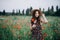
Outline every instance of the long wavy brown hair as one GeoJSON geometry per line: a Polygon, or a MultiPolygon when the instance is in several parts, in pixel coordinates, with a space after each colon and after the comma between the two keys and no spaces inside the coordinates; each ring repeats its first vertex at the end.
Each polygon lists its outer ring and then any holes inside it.
{"type": "MultiPolygon", "coordinates": [[[[42,14],[41,10],[37,9],[33,9],[35,10],[32,10],[31,15],[32,13],[32,19],[36,20],[34,19],[36,19],[38,24],[40,24],[40,17],[42,14]],[[35,15],[37,10],[39,14],[39,16],[37,18],[35,15]]],[[[32,20],[31,19],[31,24],[33,24],[32,20]]]]}
{"type": "Polygon", "coordinates": [[[38,9],[34,9],[34,11],[33,9],[31,13],[32,17],[36,17],[35,16],[36,11],[38,11],[40,17],[42,14],[41,10],[38,9]]]}

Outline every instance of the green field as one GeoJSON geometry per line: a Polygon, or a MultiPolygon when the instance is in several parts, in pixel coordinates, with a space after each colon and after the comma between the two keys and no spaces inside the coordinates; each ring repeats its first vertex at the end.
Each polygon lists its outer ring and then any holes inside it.
{"type": "MultiPolygon", "coordinates": [[[[0,40],[31,40],[31,36],[30,25],[31,16],[0,16],[0,40]]],[[[45,40],[60,40],[60,17],[48,16],[46,16],[48,21],[49,21],[47,24],[43,24],[42,29],[43,29],[42,32],[43,35],[45,40]]]]}

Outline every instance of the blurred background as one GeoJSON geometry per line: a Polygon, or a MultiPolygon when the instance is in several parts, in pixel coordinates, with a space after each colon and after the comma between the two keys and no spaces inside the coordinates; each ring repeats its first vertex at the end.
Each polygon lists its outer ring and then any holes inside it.
{"type": "Polygon", "coordinates": [[[0,0],[0,40],[31,40],[31,34],[30,27],[31,15],[31,11],[34,9],[38,9],[42,11],[46,16],[46,17],[49,22],[47,24],[43,24],[42,28],[42,30],[43,28],[42,33],[44,37],[44,40],[60,40],[60,0],[0,0]]]}

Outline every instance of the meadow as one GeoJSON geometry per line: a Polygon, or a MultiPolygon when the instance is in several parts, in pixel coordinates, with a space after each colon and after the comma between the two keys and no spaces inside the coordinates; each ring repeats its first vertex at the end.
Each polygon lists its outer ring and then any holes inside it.
{"type": "MultiPolygon", "coordinates": [[[[31,16],[0,16],[0,40],[31,40],[31,36],[30,25],[31,16]]],[[[46,24],[43,24],[42,29],[42,33],[44,37],[44,40],[60,40],[60,17],[52,16],[46,16],[48,21],[50,21],[46,24]]]]}

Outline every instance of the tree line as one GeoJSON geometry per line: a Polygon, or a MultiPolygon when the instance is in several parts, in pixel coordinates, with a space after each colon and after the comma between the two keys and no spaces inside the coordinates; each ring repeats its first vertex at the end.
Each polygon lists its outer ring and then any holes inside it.
{"type": "MultiPolygon", "coordinates": [[[[24,8],[21,13],[20,9],[19,11],[18,9],[15,13],[15,10],[13,8],[12,12],[5,12],[5,11],[4,9],[2,13],[0,10],[0,15],[27,15],[27,16],[31,15],[31,11],[34,9],[31,7],[29,8],[27,8],[25,12],[24,8]]],[[[42,12],[45,13],[46,16],[60,16],[60,7],[59,9],[58,4],[55,9],[57,10],[55,12],[54,10],[54,6],[52,4],[51,9],[49,6],[46,12],[45,10],[44,7],[42,12]]],[[[41,10],[41,8],[38,9],[41,10]]]]}

